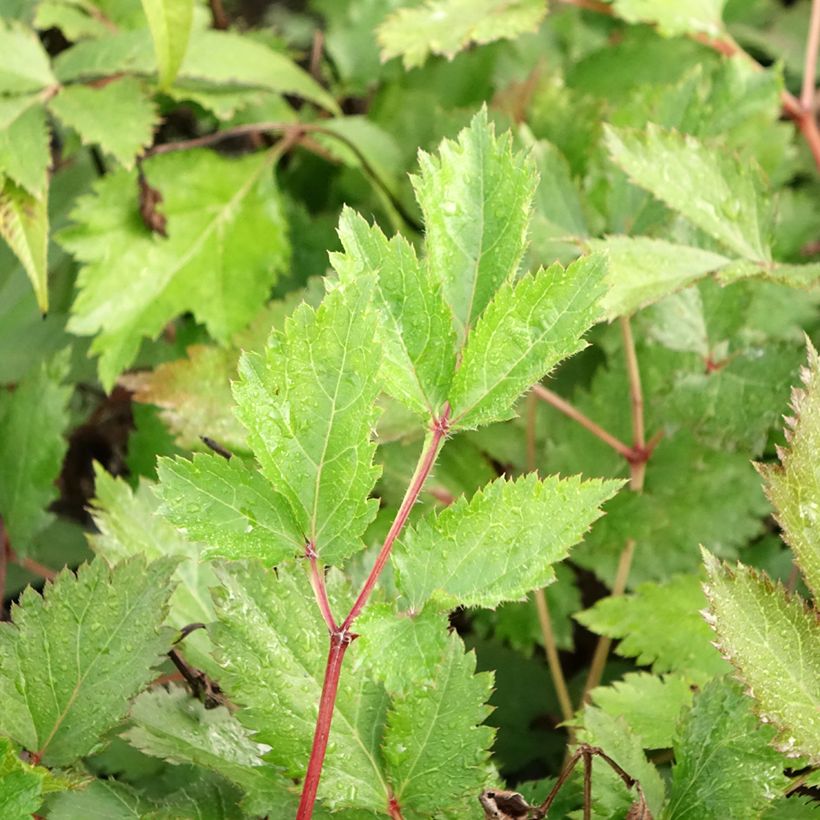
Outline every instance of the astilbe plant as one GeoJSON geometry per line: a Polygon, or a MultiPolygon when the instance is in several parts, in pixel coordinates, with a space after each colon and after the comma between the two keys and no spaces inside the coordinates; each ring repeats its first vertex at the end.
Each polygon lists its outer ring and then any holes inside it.
{"type": "Polygon", "coordinates": [[[211,455],[159,463],[163,514],[194,538],[206,540],[211,556],[258,559],[275,570],[247,569],[231,577],[235,595],[219,594],[217,644],[226,688],[244,708],[239,715],[272,748],[266,757],[304,780],[298,818],[310,818],[318,792],[329,806],[388,810],[394,818],[463,811],[463,801],[474,802],[484,782],[491,731],[481,727],[490,680],[473,674],[474,661],[446,628],[446,612],[457,606],[492,607],[547,585],[554,577],[553,567],[584,534],[620,483],[526,476],[515,480],[501,478],[436,515],[407,524],[441,449],[458,433],[511,417],[516,399],[562,360],[583,348],[582,334],[600,317],[603,264],[595,255],[520,276],[536,174],[526,153],[512,151],[510,134],[497,137],[482,111],[454,142],[444,141],[437,156],[420,154],[420,173],[413,182],[426,227],[422,258],[401,235],[390,239],[351,210],[343,212],[338,232],[344,249],[331,257],[337,276],[317,309],[302,305],[271,338],[264,354],[243,356],[233,394],[260,472],[237,460],[211,455]],[[365,547],[361,538],[377,509],[370,495],[379,472],[374,465],[381,395],[409,410],[427,432],[405,497],[357,593],[337,575],[365,547]],[[238,636],[249,628],[238,600],[248,597],[292,624],[260,658],[238,636]],[[317,613],[311,624],[295,623],[294,598],[311,594],[317,613]],[[322,632],[330,636],[320,695],[315,675],[322,632]],[[396,592],[377,594],[377,583],[392,557],[396,592]],[[312,674],[300,673],[294,662],[307,652],[312,674]],[[367,753],[355,741],[362,732],[373,744],[367,753]],[[366,730],[352,716],[369,711],[366,730]],[[350,649],[360,630],[365,651],[350,649]],[[366,606],[376,594],[379,608],[368,614],[366,606]],[[262,586],[267,595],[254,596],[249,584],[262,586]],[[278,651],[294,657],[277,661],[278,651]]]}

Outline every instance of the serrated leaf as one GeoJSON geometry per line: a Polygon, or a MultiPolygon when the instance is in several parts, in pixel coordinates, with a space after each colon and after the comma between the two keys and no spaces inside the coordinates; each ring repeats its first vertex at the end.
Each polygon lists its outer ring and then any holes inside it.
{"type": "Polygon", "coordinates": [[[555,476],[540,480],[531,474],[514,481],[498,479],[468,500],[461,498],[434,518],[425,519],[403,535],[394,553],[398,584],[412,610],[419,611],[431,597],[436,605],[451,608],[459,605],[493,607],[503,601],[517,599],[534,589],[546,586],[554,580],[553,563],[562,560],[601,514],[599,507],[618,490],[619,482],[583,481],[576,477],[561,480],[555,476]]]}
{"type": "Polygon", "coordinates": [[[393,396],[421,416],[428,419],[437,416],[446,397],[456,362],[455,342],[450,313],[442,297],[440,284],[431,280],[428,269],[419,263],[413,248],[404,238],[398,235],[388,240],[377,226],[369,226],[364,219],[350,209],[344,209],[340,218],[339,235],[345,252],[331,254],[331,261],[343,284],[376,271],[376,302],[380,315],[380,339],[384,352],[385,389],[393,396]]]}
{"type": "Polygon", "coordinates": [[[62,793],[49,803],[49,820],[75,820],[81,817],[85,820],[142,820],[151,806],[137,790],[115,779],[95,779],[84,790],[62,793]]]}
{"type": "Polygon", "coordinates": [[[48,292],[48,268],[47,264],[48,242],[48,222],[47,191],[39,197],[33,196],[0,173],[0,234],[20,261],[33,287],[39,309],[44,315],[48,310],[49,305],[48,292]]]}
{"type": "Polygon", "coordinates": [[[803,388],[793,388],[791,406],[794,416],[787,420],[788,426],[787,432],[788,446],[779,450],[780,465],[756,465],[767,484],[767,493],[775,508],[775,515],[783,530],[785,539],[792,549],[805,580],[816,601],[820,601],[820,484],[820,357],[812,344],[807,342],[808,364],[801,372],[803,388]]]}
{"type": "Polygon", "coordinates": [[[45,508],[58,495],[55,485],[67,447],[64,435],[69,423],[67,405],[72,390],[61,383],[65,375],[64,362],[59,358],[50,365],[42,364],[13,389],[0,392],[0,462],[4,466],[0,472],[0,515],[11,546],[21,555],[27,555],[32,537],[51,520],[45,508]]]}
{"type": "Polygon", "coordinates": [[[446,614],[429,608],[410,617],[407,613],[396,611],[395,607],[385,603],[370,603],[356,622],[360,637],[358,641],[356,658],[369,669],[377,680],[383,683],[390,694],[404,692],[416,686],[419,681],[432,681],[436,675],[436,669],[444,654],[447,642],[448,626],[446,614]]]}
{"type": "Polygon", "coordinates": [[[488,753],[494,734],[493,728],[481,725],[490,712],[486,702],[491,693],[493,678],[487,673],[475,674],[475,653],[465,653],[461,638],[451,633],[445,645],[444,652],[433,677],[396,698],[388,714],[385,733],[384,748],[393,794],[407,817],[430,817],[442,811],[471,807],[486,780],[488,753]]]}
{"type": "Polygon", "coordinates": [[[607,282],[609,288],[602,302],[607,318],[613,319],[619,316],[628,315],[690,284],[708,273],[729,263],[730,259],[719,254],[699,248],[677,244],[665,240],[646,237],[609,236],[604,239],[591,239],[586,241],[592,250],[606,254],[608,263],[607,282]]]}
{"type": "MultiPolygon", "coordinates": [[[[300,573],[265,571],[259,564],[232,565],[219,573],[225,587],[216,590],[216,606],[219,620],[212,633],[223,669],[220,682],[233,701],[243,706],[236,716],[255,733],[254,739],[271,747],[265,759],[284,767],[289,776],[302,777],[307,766],[327,658],[327,628],[313,599],[307,579],[300,573]]],[[[387,695],[363,673],[353,674],[347,664],[342,673],[319,792],[330,808],[349,806],[381,812],[387,804],[388,792],[379,745],[387,695]]],[[[332,605],[337,598],[336,583],[330,578],[329,591],[332,605]]]]}
{"type": "MultiPolygon", "coordinates": [[[[158,514],[158,504],[153,492],[151,483],[142,479],[134,492],[124,480],[113,477],[95,464],[95,497],[91,503],[91,515],[99,532],[86,536],[94,552],[113,564],[138,555],[151,561],[167,555],[182,559],[174,574],[177,585],[170,599],[167,624],[179,629],[194,623],[209,623],[215,618],[209,590],[217,581],[211,568],[201,560],[202,546],[184,538],[158,514]]],[[[211,645],[204,630],[198,630],[185,638],[184,653],[189,661],[198,667],[213,671],[214,665],[210,657],[211,645]]]]}
{"type": "Polygon", "coordinates": [[[174,764],[190,764],[211,770],[247,790],[286,790],[287,782],[276,768],[265,764],[261,758],[267,747],[251,740],[248,732],[226,707],[207,708],[183,689],[176,687],[169,690],[158,688],[144,692],[136,699],[130,713],[130,718],[134,725],[123,734],[124,738],[145,754],[165,759],[174,764]]]}
{"type": "Polygon", "coordinates": [[[136,157],[151,143],[154,130],[159,121],[158,111],[149,96],[144,92],[142,83],[134,77],[124,77],[107,83],[99,88],[77,84],[65,86],[49,105],[49,109],[65,124],[78,132],[85,144],[98,143],[103,150],[113,155],[118,162],[127,168],[132,168],[136,157]]]}
{"type": "Polygon", "coordinates": [[[683,676],[672,674],[658,676],[642,672],[626,674],[623,679],[608,686],[600,686],[590,691],[590,700],[604,712],[615,718],[622,718],[634,734],[638,736],[646,749],[658,749],[671,747],[676,734],[676,729],[682,710],[691,705],[693,694],[691,686],[683,676]]]}
{"type": "Polygon", "coordinates": [[[598,634],[621,641],[616,650],[617,654],[635,659],[638,665],[652,665],[653,673],[678,672],[699,683],[727,671],[726,664],[711,644],[712,633],[699,615],[705,601],[698,576],[681,575],[663,584],[649,583],[641,584],[633,594],[603,598],[590,609],[576,615],[576,620],[598,634]]]}
{"type": "Polygon", "coordinates": [[[224,87],[236,86],[251,88],[261,88],[280,93],[294,95],[314,103],[337,116],[342,113],[334,98],[305,71],[297,66],[292,60],[263,44],[238,33],[203,29],[192,33],[185,58],[179,73],[178,85],[190,80],[204,82],[224,87]]]}
{"type": "Polygon", "coordinates": [[[156,56],[153,49],[149,30],[145,28],[138,30],[128,30],[110,34],[100,39],[88,40],[75,44],[56,57],[54,63],[54,70],[59,81],[64,84],[79,81],[91,80],[119,74],[137,74],[147,76],[154,74],[157,69],[156,56]]]}
{"type": "Polygon", "coordinates": [[[94,195],[80,197],[72,214],[75,224],[61,232],[61,243],[83,263],[79,278],[79,293],[73,305],[69,329],[80,335],[95,335],[91,351],[102,354],[98,367],[103,384],[109,388],[118,374],[134,360],[142,337],[155,337],[174,316],[190,309],[216,339],[223,342],[251,320],[290,256],[286,222],[270,171],[278,156],[276,149],[238,159],[227,159],[208,151],[182,152],[155,157],[145,169],[150,182],[159,188],[165,200],[161,207],[167,218],[167,240],[150,232],[137,218],[135,172],[118,171],[97,181],[94,195]],[[264,244],[257,241],[259,235],[267,236],[264,244]],[[116,248],[116,265],[110,254],[116,248]]]}
{"type": "Polygon", "coordinates": [[[765,264],[771,260],[768,232],[770,223],[770,205],[765,196],[763,180],[757,168],[716,147],[709,146],[694,137],[685,135],[650,124],[643,132],[605,126],[605,142],[613,160],[639,185],[685,217],[734,253],[750,261],[765,264]]]}
{"type": "Polygon", "coordinates": [[[659,32],[666,37],[672,37],[689,34],[703,34],[716,38],[723,32],[722,13],[726,0],[677,0],[673,2],[666,0],[614,0],[613,7],[618,16],[631,23],[647,23],[656,25],[659,32]]]}
{"type": "Polygon", "coordinates": [[[287,500],[272,488],[260,474],[235,457],[229,460],[217,455],[198,454],[191,460],[162,458],[158,464],[159,483],[157,493],[163,503],[160,512],[190,537],[208,543],[202,557],[261,558],[268,567],[304,551],[304,541],[287,500]]]}
{"type": "Polygon", "coordinates": [[[420,174],[411,178],[424,218],[426,237],[426,260],[432,278],[442,283],[444,295],[452,311],[459,341],[462,345],[469,329],[487,305],[500,285],[515,274],[523,254],[536,180],[533,162],[526,155],[513,151],[509,132],[496,138],[494,126],[489,123],[486,109],[482,109],[459,135],[457,141],[443,140],[436,156],[419,152],[420,174]]]}
{"type": "MultiPolygon", "coordinates": [[[[641,739],[630,730],[623,718],[616,718],[593,706],[586,706],[583,715],[583,723],[577,733],[578,740],[600,747],[632,777],[639,781],[652,815],[657,817],[663,803],[665,790],[663,781],[657,768],[646,759],[641,739]]],[[[607,765],[594,762],[593,801],[600,817],[621,817],[634,803],[636,796],[635,790],[628,790],[615,772],[607,765]]]]}
{"type": "Polygon", "coordinates": [[[163,363],[151,371],[142,371],[125,374],[118,381],[134,394],[135,401],[158,406],[163,421],[175,435],[180,446],[187,449],[201,447],[201,436],[207,435],[233,451],[249,452],[245,430],[234,414],[231,382],[236,378],[238,361],[242,350],[262,350],[273,328],[281,329],[287,316],[303,301],[317,307],[325,291],[320,279],[311,279],[306,288],[290,292],[284,299],[271,302],[262,309],[248,327],[235,334],[228,348],[211,345],[192,345],[186,349],[187,358],[163,363]]]}
{"type": "Polygon", "coordinates": [[[430,54],[443,55],[451,59],[471,43],[483,44],[502,39],[512,39],[523,33],[535,31],[546,13],[547,5],[539,0],[427,0],[421,7],[402,8],[392,13],[377,29],[377,36],[382,49],[382,61],[401,55],[406,69],[421,66],[430,54]]]}
{"type": "Polygon", "coordinates": [[[450,394],[452,429],[470,429],[510,418],[513,404],[523,392],[537,382],[562,360],[584,348],[587,344],[580,338],[599,317],[598,301],[603,292],[604,259],[599,256],[587,256],[573,263],[566,270],[557,264],[511,283],[505,283],[492,298],[467,339],[459,368],[456,372],[450,394]]]}
{"type": "Polygon", "coordinates": [[[7,738],[0,737],[0,815],[6,820],[27,820],[38,811],[43,801],[43,783],[50,775],[47,770],[29,765],[22,760],[12,744],[7,738]]]}
{"type": "Polygon", "coordinates": [[[55,78],[52,73],[48,57],[35,32],[20,24],[5,20],[0,23],[0,52],[4,57],[0,70],[0,95],[15,95],[38,91],[55,83],[55,78]]]}
{"type": "Polygon", "coordinates": [[[773,743],[789,757],[804,757],[813,765],[820,763],[820,628],[814,612],[799,599],[754,570],[739,563],[733,570],[704,550],[703,554],[709,580],[705,588],[709,602],[708,620],[717,634],[720,651],[732,664],[756,703],[756,710],[764,722],[773,723],[777,730],[773,743]]]}
{"type": "Polygon", "coordinates": [[[373,281],[363,278],[351,285],[331,291],[316,311],[302,304],[286,322],[285,331],[273,333],[265,356],[245,355],[240,362],[240,379],[234,387],[238,417],[248,430],[249,441],[266,477],[289,502],[303,538],[313,544],[323,562],[336,564],[361,548],[360,537],[375,514],[375,502],[367,499],[379,472],[372,464],[376,445],[369,439],[377,417],[375,401],[379,391],[379,354],[372,347],[377,328],[377,314],[369,307],[373,281]]]}
{"type": "Polygon", "coordinates": [[[30,195],[40,199],[46,199],[49,181],[47,171],[51,161],[50,136],[46,121],[45,111],[41,105],[32,105],[27,107],[13,119],[0,132],[0,174],[9,177],[30,195]]]}
{"type": "Polygon", "coordinates": [[[131,697],[152,678],[154,665],[169,647],[171,635],[159,628],[166,615],[176,560],[164,558],[147,565],[143,558],[123,562],[111,570],[101,558],[79,568],[76,577],[67,569],[48,587],[43,598],[29,587],[12,610],[13,623],[0,623],[0,689],[4,706],[0,719],[1,730],[32,751],[49,766],[63,766],[92,751],[100,743],[100,737],[122,718],[131,697]]]}
{"type": "Polygon", "coordinates": [[[194,4],[193,0],[141,0],[142,4],[151,32],[158,66],[160,88],[167,88],[171,84],[179,69],[185,55],[192,24],[194,4]]]}
{"type": "Polygon", "coordinates": [[[103,37],[111,33],[111,23],[91,13],[73,0],[41,0],[37,4],[32,27],[42,32],[52,28],[58,28],[69,42],[75,42],[81,39],[103,37]]]}
{"type": "Polygon", "coordinates": [[[667,820],[699,820],[703,818],[758,817],[771,800],[787,788],[789,781],[783,772],[783,759],[768,745],[772,735],[771,727],[760,726],[750,709],[750,702],[735,685],[724,678],[712,681],[696,697],[693,707],[681,722],[678,739],[675,744],[675,763],[673,767],[669,801],[662,816],[667,820]]]}

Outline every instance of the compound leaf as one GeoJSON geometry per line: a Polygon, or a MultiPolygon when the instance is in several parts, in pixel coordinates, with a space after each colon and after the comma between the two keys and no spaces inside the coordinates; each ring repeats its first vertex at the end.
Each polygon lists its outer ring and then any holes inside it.
{"type": "Polygon", "coordinates": [[[452,311],[459,341],[462,345],[469,329],[487,305],[500,285],[515,274],[525,249],[526,235],[536,183],[534,164],[524,152],[513,152],[510,133],[496,137],[494,126],[489,123],[486,109],[482,109],[459,135],[457,141],[443,140],[436,157],[421,151],[419,155],[420,173],[412,179],[418,201],[423,213],[426,233],[426,262],[434,279],[442,282],[444,295],[452,311]]]}
{"type": "Polygon", "coordinates": [[[273,332],[265,356],[245,354],[239,364],[240,379],[234,388],[238,417],[247,429],[249,441],[266,477],[290,504],[304,542],[311,542],[324,563],[338,563],[361,548],[360,536],[375,514],[375,502],[367,499],[379,472],[373,464],[375,445],[370,436],[377,416],[375,401],[381,386],[378,377],[381,359],[373,347],[378,318],[370,306],[372,279],[362,278],[346,287],[340,287],[328,294],[317,310],[302,304],[286,322],[284,332],[273,332]]]}
{"type": "Polygon", "coordinates": [[[603,294],[604,259],[594,254],[578,260],[565,269],[557,264],[521,279],[503,284],[487,306],[467,339],[460,366],[455,375],[450,395],[452,428],[469,429],[510,418],[513,404],[523,392],[549,372],[559,362],[587,346],[580,336],[599,318],[598,298],[603,294]]]}
{"type": "Polygon", "coordinates": [[[607,282],[609,288],[602,302],[608,320],[630,314],[690,284],[710,272],[728,264],[732,260],[719,254],[699,248],[677,244],[665,240],[646,237],[610,236],[603,239],[585,240],[592,250],[606,253],[608,263],[607,282]]]}
{"type": "Polygon", "coordinates": [[[743,162],[724,150],[707,145],[696,138],[650,124],[643,132],[623,128],[605,127],[605,140],[611,156],[636,184],[644,188],[743,259],[763,264],[772,260],[767,233],[771,221],[769,204],[764,195],[762,178],[758,169],[747,160],[743,162]]]}
{"type": "Polygon", "coordinates": [[[387,60],[402,55],[405,69],[421,66],[430,54],[443,55],[451,59],[471,43],[483,44],[502,39],[512,39],[523,33],[535,31],[546,13],[547,5],[539,0],[427,0],[422,6],[399,8],[380,25],[377,34],[382,50],[382,60],[387,60]]]}
{"type": "Polygon", "coordinates": [[[451,608],[459,605],[493,607],[505,600],[516,600],[532,590],[546,586],[555,579],[553,563],[562,560],[601,514],[599,507],[617,491],[621,482],[595,480],[584,482],[577,477],[562,479],[553,476],[542,480],[531,474],[513,481],[498,479],[468,500],[461,498],[437,516],[425,519],[403,535],[394,555],[399,587],[413,610],[420,610],[431,597],[439,605],[451,608]]]}
{"type": "Polygon", "coordinates": [[[708,817],[758,817],[772,799],[787,788],[789,782],[783,771],[783,759],[769,744],[772,734],[771,727],[761,726],[751,712],[749,699],[737,687],[724,677],[710,682],[696,697],[691,710],[681,722],[678,738],[674,746],[675,756],[669,800],[663,817],[669,820],[697,820],[708,817]]]}
{"type": "Polygon", "coordinates": [[[644,748],[651,749],[670,748],[676,735],[676,729],[682,710],[691,705],[693,694],[691,684],[683,677],[674,673],[661,676],[641,672],[626,674],[623,679],[608,686],[597,687],[590,692],[591,701],[603,711],[615,718],[622,717],[630,728],[641,740],[644,748]]]}
{"type": "MultiPolygon", "coordinates": [[[[327,658],[327,628],[316,606],[307,579],[301,574],[280,570],[275,574],[255,564],[229,565],[219,573],[223,584],[214,595],[219,620],[212,632],[223,669],[219,680],[233,701],[243,706],[237,717],[254,732],[254,740],[270,746],[266,759],[283,767],[289,776],[302,777],[307,766],[327,658]]],[[[319,792],[331,808],[344,805],[380,811],[387,805],[388,789],[382,765],[379,744],[386,700],[385,692],[360,671],[354,674],[346,664],[342,673],[319,792]]],[[[329,590],[332,605],[338,598],[332,577],[329,590]]]]}
{"type": "Polygon", "coordinates": [[[712,633],[699,614],[705,603],[705,598],[697,576],[682,575],[662,584],[642,583],[633,594],[603,598],[590,609],[576,615],[576,620],[599,635],[622,640],[615,651],[622,656],[634,658],[639,665],[651,665],[655,673],[672,671],[680,673],[695,681],[703,681],[727,671],[727,666],[711,643],[712,633]]]}
{"type": "Polygon", "coordinates": [[[100,737],[122,719],[130,699],[155,675],[153,668],[170,646],[170,634],[159,627],[166,615],[173,584],[171,578],[178,561],[166,558],[147,564],[143,558],[131,559],[112,569],[100,558],[79,568],[76,576],[66,569],[46,590],[44,598],[28,587],[12,611],[13,622],[0,624],[0,690],[4,706],[0,721],[2,731],[33,752],[49,766],[63,766],[92,751],[100,742],[100,737]]]}
{"type": "Polygon", "coordinates": [[[156,491],[164,504],[160,512],[192,538],[208,543],[202,557],[260,558],[268,565],[274,565],[304,549],[304,541],[286,499],[274,490],[260,474],[235,457],[229,460],[217,455],[197,454],[190,460],[160,458],[158,465],[159,486],[156,491]]]}
{"type": "Polygon", "coordinates": [[[0,513],[11,546],[22,555],[27,553],[32,537],[46,525],[51,518],[45,509],[57,494],[55,485],[68,444],[63,437],[69,422],[67,406],[71,390],[60,383],[65,375],[63,362],[59,359],[50,365],[42,364],[17,385],[16,389],[0,392],[0,462],[4,466],[0,473],[0,513]]]}
{"type": "Polygon", "coordinates": [[[442,296],[440,284],[431,279],[428,269],[419,263],[413,248],[401,235],[388,240],[377,226],[371,226],[361,217],[350,209],[344,209],[340,218],[339,235],[345,252],[331,254],[331,261],[343,284],[376,271],[376,299],[381,318],[380,338],[384,353],[385,390],[426,419],[436,416],[446,398],[456,361],[454,336],[450,312],[442,296]]]}
{"type": "Polygon", "coordinates": [[[266,747],[251,740],[248,732],[226,707],[207,708],[183,689],[176,687],[169,690],[158,688],[144,692],[136,700],[130,713],[130,718],[134,725],[122,735],[134,746],[146,754],[164,759],[174,764],[189,764],[209,769],[247,790],[285,789],[287,783],[276,768],[265,764],[261,759],[266,747]]]}
{"type": "MultiPolygon", "coordinates": [[[[158,514],[158,503],[149,481],[142,479],[134,492],[124,479],[115,478],[95,463],[95,496],[91,504],[91,513],[98,532],[88,536],[88,540],[95,553],[113,564],[138,555],[153,561],[164,556],[178,557],[181,561],[175,572],[177,586],[170,600],[167,624],[178,629],[194,623],[209,623],[215,618],[209,590],[217,582],[212,569],[200,559],[202,545],[187,540],[158,514]]],[[[197,630],[186,638],[185,647],[186,657],[197,666],[212,670],[214,665],[210,657],[211,646],[204,630],[197,630]]]]}
{"type": "Polygon", "coordinates": [[[167,219],[167,238],[160,237],[141,224],[136,211],[137,174],[121,170],[97,181],[94,194],[80,197],[72,214],[75,224],[61,232],[61,243],[84,264],[78,278],[79,292],[73,306],[69,329],[80,335],[95,335],[91,351],[102,354],[98,368],[104,385],[109,388],[118,374],[134,360],[142,337],[154,337],[177,315],[190,309],[216,339],[223,342],[250,321],[290,256],[286,222],[270,169],[279,154],[274,150],[237,159],[227,159],[208,151],[181,152],[154,157],[147,169],[150,180],[158,180],[164,201],[161,207],[167,219]],[[116,251],[117,265],[110,264],[116,251]],[[261,234],[267,241],[256,241],[261,234]]]}
{"type": "Polygon", "coordinates": [[[84,143],[98,143],[103,150],[113,155],[118,162],[127,168],[133,167],[136,156],[151,142],[154,130],[159,121],[157,108],[145,92],[141,81],[133,77],[124,77],[107,83],[99,88],[77,84],[65,86],[49,105],[50,110],[65,124],[78,132],[84,143]]]}
{"type": "Polygon", "coordinates": [[[756,704],[756,710],[764,722],[774,724],[777,730],[774,744],[789,757],[804,757],[813,765],[820,763],[820,629],[814,612],[799,599],[754,570],[741,564],[732,569],[704,550],[704,558],[709,578],[706,589],[709,602],[707,619],[717,633],[719,650],[731,662],[756,704]]]}
{"type": "Polygon", "coordinates": [[[820,357],[809,341],[808,346],[808,365],[801,373],[804,389],[795,388],[792,392],[791,408],[794,416],[786,420],[789,426],[787,430],[788,446],[779,450],[780,465],[758,464],[758,470],[766,481],[767,493],[775,508],[775,515],[783,530],[785,539],[794,551],[797,562],[816,601],[820,600],[820,487],[820,357]]]}
{"type": "Polygon", "coordinates": [[[485,673],[475,674],[475,653],[465,653],[461,639],[453,633],[446,642],[444,652],[432,678],[414,687],[395,699],[388,714],[384,745],[384,751],[393,792],[403,812],[415,817],[429,817],[444,811],[470,807],[486,781],[488,751],[493,739],[494,729],[481,725],[491,710],[486,704],[492,690],[492,675],[485,673]]]}

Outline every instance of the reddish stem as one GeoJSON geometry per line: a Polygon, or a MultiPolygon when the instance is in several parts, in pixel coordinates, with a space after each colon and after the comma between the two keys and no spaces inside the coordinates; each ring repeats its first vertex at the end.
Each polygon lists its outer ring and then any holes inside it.
{"type": "MultiPolygon", "coordinates": [[[[442,415],[433,422],[430,436],[398,512],[365,583],[344,622],[339,627],[333,621],[315,551],[310,543],[306,548],[306,555],[311,561],[311,578],[322,614],[331,631],[329,653],[311,752],[296,820],[311,820],[331,726],[344,654],[348,646],[357,636],[349,629],[366,604],[389,558],[393,544],[406,523],[413,506],[417,501],[449,429],[450,407],[445,405],[442,415]]],[[[401,818],[400,806],[391,795],[389,809],[393,818],[401,818]]]]}
{"type": "Polygon", "coordinates": [[[361,612],[373,590],[389,558],[393,544],[403,528],[430,472],[434,464],[441,445],[449,429],[450,406],[445,404],[444,411],[439,419],[433,422],[429,444],[422,456],[401,505],[368,577],[341,628],[345,630],[349,628],[361,612]]]}
{"type": "Polygon", "coordinates": [[[318,558],[313,542],[308,542],[305,547],[305,555],[309,559],[311,568],[310,578],[312,587],[320,610],[324,620],[331,634],[337,633],[339,628],[334,619],[327,594],[324,576],[323,572],[318,563],[318,558]]]}
{"type": "Polygon", "coordinates": [[[331,634],[330,646],[310,758],[297,813],[297,820],[310,820],[313,810],[325,755],[330,731],[344,654],[355,636],[338,629],[331,634]]]}

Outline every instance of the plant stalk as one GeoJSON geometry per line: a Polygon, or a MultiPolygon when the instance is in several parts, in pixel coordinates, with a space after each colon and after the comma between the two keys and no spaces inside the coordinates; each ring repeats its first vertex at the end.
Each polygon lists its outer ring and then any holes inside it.
{"type": "MultiPolygon", "coordinates": [[[[571,720],[574,713],[571,700],[559,657],[547,601],[544,589],[537,589],[534,594],[536,605],[550,673],[560,706],[563,721],[567,722],[571,720]]],[[[570,736],[572,732],[570,727],[570,736]]]]}
{"type": "Polygon", "coordinates": [[[814,106],[815,80],[818,52],[820,45],[820,0],[812,0],[811,14],[806,46],[806,51],[802,86],[800,98],[801,105],[807,115],[813,116],[814,106]]]}
{"type": "MultiPolygon", "coordinates": [[[[312,559],[311,575],[320,608],[327,624],[328,616],[333,625],[330,631],[330,646],[311,752],[296,820],[311,820],[328,741],[344,655],[348,647],[357,636],[349,630],[366,604],[390,556],[393,544],[401,532],[415,504],[432,469],[449,429],[450,407],[445,405],[442,415],[434,420],[417,466],[400,507],[365,583],[344,622],[338,627],[333,621],[328,602],[326,613],[323,602],[327,600],[323,581],[317,563],[315,573],[312,559]]],[[[400,808],[392,797],[390,811],[400,818],[400,808]]],[[[311,558],[310,551],[316,550],[306,550],[307,557],[311,558]]]]}
{"type": "MultiPolygon", "coordinates": [[[[599,685],[603,674],[612,641],[606,637],[600,637],[597,643],[581,699],[582,704],[587,701],[590,691],[599,685]]],[[[625,591],[636,542],[629,538],[620,556],[615,578],[611,593],[612,598],[622,595],[625,591]]]]}
{"type": "MultiPolygon", "coordinates": [[[[633,441],[632,452],[646,454],[643,394],[640,373],[630,321],[629,317],[621,317],[620,322],[623,336],[627,370],[630,388],[630,399],[632,419],[633,441]]],[[[640,493],[643,488],[645,476],[647,457],[630,460],[630,487],[632,491],[640,493]]]]}
{"type": "Polygon", "coordinates": [[[611,434],[557,394],[537,383],[533,388],[533,393],[578,423],[630,462],[637,456],[634,450],[611,434]]]}

